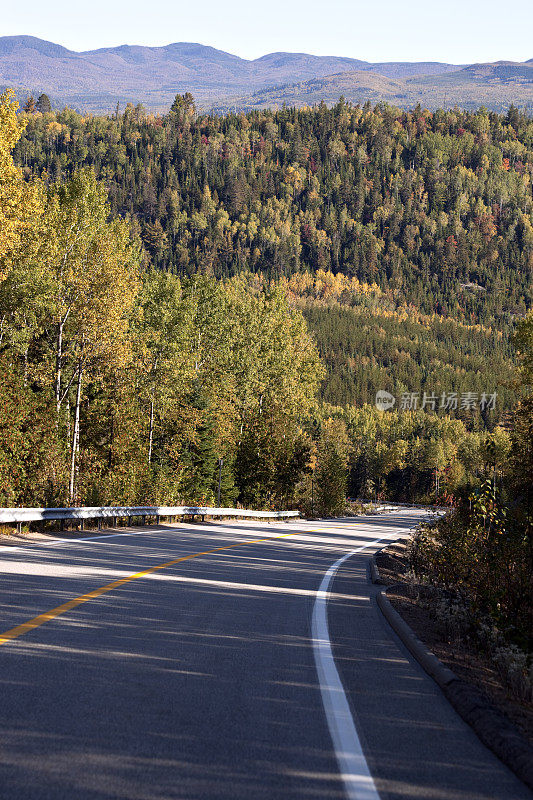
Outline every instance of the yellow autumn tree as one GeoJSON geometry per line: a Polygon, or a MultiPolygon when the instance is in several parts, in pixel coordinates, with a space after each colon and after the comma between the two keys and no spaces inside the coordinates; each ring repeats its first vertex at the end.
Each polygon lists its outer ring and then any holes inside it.
{"type": "Polygon", "coordinates": [[[139,287],[138,255],[130,240],[128,223],[119,219],[110,220],[106,189],[97,182],[92,170],[82,170],[74,175],[68,184],[53,187],[48,198],[43,227],[46,231],[39,257],[48,274],[48,325],[47,338],[50,344],[50,359],[44,365],[48,372],[48,384],[52,383],[55,396],[58,426],[63,405],[67,401],[67,428],[70,432],[70,471],[69,498],[75,500],[78,451],[80,447],[80,408],[86,381],[99,381],[109,369],[123,369],[130,357],[129,319],[139,287]]]}
{"type": "Polygon", "coordinates": [[[13,255],[22,245],[25,232],[34,226],[42,212],[41,193],[38,185],[25,182],[21,170],[13,164],[12,151],[22,132],[23,126],[17,118],[18,105],[12,90],[6,90],[0,97],[0,281],[9,272],[13,255]]]}

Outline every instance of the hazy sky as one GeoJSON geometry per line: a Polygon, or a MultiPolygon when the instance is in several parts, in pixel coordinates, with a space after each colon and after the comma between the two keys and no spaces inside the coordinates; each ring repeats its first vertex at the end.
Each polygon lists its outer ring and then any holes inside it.
{"type": "Polygon", "coordinates": [[[373,61],[445,61],[453,63],[504,60],[524,61],[533,57],[533,0],[416,0],[272,0],[248,3],[244,0],[117,0],[94,0],[79,5],[73,0],[26,0],[3,4],[1,35],[29,34],[59,43],[75,50],[93,49],[126,43],[156,46],[178,41],[201,42],[251,59],[275,51],[307,52],[322,55],[341,55],[373,61]]]}

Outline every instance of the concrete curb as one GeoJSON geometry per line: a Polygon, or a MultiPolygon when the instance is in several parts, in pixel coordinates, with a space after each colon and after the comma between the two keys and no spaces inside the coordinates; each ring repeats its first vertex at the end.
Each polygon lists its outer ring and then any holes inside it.
{"type": "MultiPolygon", "coordinates": [[[[423,644],[410,627],[393,607],[386,595],[387,589],[380,591],[377,595],[378,606],[396,634],[426,672],[433,678],[456,711],[473,729],[484,744],[533,791],[533,748],[519,731],[490,701],[482,692],[472,685],[458,678],[453,671],[443,665],[437,657],[423,644]]],[[[379,580],[379,572],[374,562],[375,571],[379,580]]]]}
{"type": "Polygon", "coordinates": [[[387,589],[379,591],[377,598],[378,606],[397,635],[423,668],[439,685],[443,689],[454,680],[458,680],[454,672],[443,665],[437,657],[425,646],[399,614],[393,607],[386,595],[387,589]]]}
{"type": "MultiPolygon", "coordinates": [[[[381,548],[373,554],[370,563],[370,579],[373,584],[382,585],[387,585],[387,581],[381,578],[377,564],[377,557],[393,543],[396,542],[388,542],[385,546],[381,548]]],[[[396,541],[404,541],[402,540],[407,537],[402,537],[396,541]]]]}
{"type": "Polygon", "coordinates": [[[384,585],[385,581],[381,578],[377,564],[375,558],[377,554],[375,554],[370,561],[370,579],[373,584],[384,585]]]}

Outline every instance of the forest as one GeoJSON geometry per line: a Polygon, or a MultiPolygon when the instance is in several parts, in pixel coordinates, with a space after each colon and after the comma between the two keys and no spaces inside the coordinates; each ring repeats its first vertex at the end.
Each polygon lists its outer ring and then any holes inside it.
{"type": "MultiPolygon", "coordinates": [[[[70,110],[40,112],[30,99],[21,118],[26,127],[13,153],[27,180],[38,179],[47,184],[68,179],[75,170],[88,166],[106,186],[112,214],[128,219],[146,264],[182,276],[205,275],[225,279],[248,270],[272,280],[322,271],[357,279],[358,287],[323,298],[303,290],[307,300],[327,300],[302,309],[318,343],[328,371],[322,394],[332,404],[367,403],[379,388],[428,390],[433,375],[452,390],[493,391],[492,375],[509,380],[510,336],[514,322],[530,307],[533,258],[533,120],[511,106],[506,116],[486,111],[403,111],[387,105],[354,107],[341,100],[337,105],[223,116],[197,114],[191,95],[178,96],[167,116],[154,116],[131,106],[108,117],[81,116],[70,110]],[[359,373],[346,366],[365,339],[359,373]],[[409,318],[416,325],[409,330],[404,321],[409,318]]],[[[502,386],[499,409],[510,407],[511,393],[502,386]]]]}
{"type": "Polygon", "coordinates": [[[0,495],[4,505],[125,504],[215,501],[219,462],[222,458],[222,503],[310,509],[331,513],[343,509],[346,495],[446,502],[469,492],[484,475],[502,483],[513,446],[513,410],[523,393],[516,364],[516,333],[530,305],[533,258],[533,120],[512,107],[507,113],[415,110],[408,112],[384,105],[318,107],[221,116],[197,114],[191,95],[178,96],[166,116],[154,116],[132,106],[106,117],[85,116],[29,98],[22,111],[9,91],[0,102],[0,495]],[[392,411],[378,411],[373,402],[378,389],[399,398],[392,411]],[[402,408],[399,397],[417,395],[421,404],[402,408]],[[454,393],[460,401],[445,407],[438,400],[454,393]],[[493,406],[478,401],[494,394],[493,406]]]}
{"type": "Polygon", "coordinates": [[[140,106],[108,117],[81,116],[72,111],[22,113],[26,128],[13,153],[26,178],[38,177],[47,182],[65,179],[82,166],[90,166],[108,189],[112,214],[130,217],[153,266],[183,275],[204,274],[227,278],[246,269],[272,278],[321,269],[377,285],[395,301],[414,305],[421,313],[435,313],[483,324],[509,322],[528,307],[533,246],[532,207],[533,119],[511,107],[505,116],[481,109],[475,113],[459,111],[401,111],[390,106],[350,106],[341,100],[336,106],[219,116],[196,114],[192,96],[178,96],[167,117],[148,116],[140,106]]]}

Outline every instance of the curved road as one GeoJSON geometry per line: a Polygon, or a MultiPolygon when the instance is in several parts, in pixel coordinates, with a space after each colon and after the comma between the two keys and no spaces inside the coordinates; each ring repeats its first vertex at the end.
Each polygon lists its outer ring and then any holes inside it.
{"type": "Polygon", "coordinates": [[[381,516],[310,523],[270,524],[229,522],[162,527],[0,550],[0,630],[8,633],[0,647],[0,797],[4,800],[278,800],[350,798],[356,800],[525,800],[533,795],[481,743],[401,645],[380,614],[367,574],[369,554],[417,524],[420,512],[402,511],[381,516]],[[362,753],[338,752],[351,730],[362,753]],[[324,577],[333,564],[351,551],[357,551],[341,563],[336,574],[324,577]]]}

